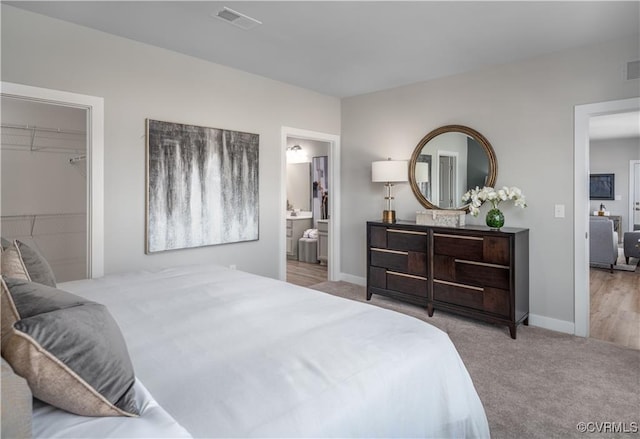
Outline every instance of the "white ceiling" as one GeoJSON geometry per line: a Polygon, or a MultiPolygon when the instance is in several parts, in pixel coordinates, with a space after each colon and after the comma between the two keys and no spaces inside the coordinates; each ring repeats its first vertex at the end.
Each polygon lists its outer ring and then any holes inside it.
{"type": "Polygon", "coordinates": [[[156,46],[161,47],[337,97],[352,96],[459,73],[637,34],[640,27],[640,2],[586,1],[553,2],[417,1],[355,1],[288,1],[284,2],[262,1],[198,1],[194,2],[172,1],[80,1],[4,2],[8,4],[156,46]],[[262,21],[261,26],[245,31],[213,17],[224,5],[262,21]]]}

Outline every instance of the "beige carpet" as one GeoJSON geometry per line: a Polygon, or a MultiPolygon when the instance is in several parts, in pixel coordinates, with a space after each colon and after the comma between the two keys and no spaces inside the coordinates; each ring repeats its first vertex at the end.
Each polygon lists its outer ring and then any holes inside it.
{"type": "MultiPolygon", "coordinates": [[[[640,427],[640,351],[619,347],[603,341],[582,338],[534,327],[519,326],[516,340],[511,339],[507,328],[490,325],[438,311],[430,319],[423,308],[375,295],[369,303],[403,313],[425,321],[448,333],[466,365],[485,408],[493,438],[569,438],[638,437],[638,434],[620,434],[580,433],[577,429],[578,422],[620,422],[622,428],[633,429],[633,422],[640,427]]],[[[364,287],[344,282],[323,282],[310,288],[366,303],[364,287]]]]}

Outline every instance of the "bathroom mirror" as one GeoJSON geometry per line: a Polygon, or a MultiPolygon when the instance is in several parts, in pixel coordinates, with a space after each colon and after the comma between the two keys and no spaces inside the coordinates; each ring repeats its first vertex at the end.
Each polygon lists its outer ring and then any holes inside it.
{"type": "Polygon", "coordinates": [[[460,125],[449,125],[435,129],[422,138],[416,147],[411,157],[409,169],[409,178],[412,191],[422,206],[429,209],[458,209],[467,210],[468,206],[461,201],[462,195],[471,188],[487,186],[493,186],[497,177],[497,162],[494,150],[486,138],[472,128],[460,125]]]}

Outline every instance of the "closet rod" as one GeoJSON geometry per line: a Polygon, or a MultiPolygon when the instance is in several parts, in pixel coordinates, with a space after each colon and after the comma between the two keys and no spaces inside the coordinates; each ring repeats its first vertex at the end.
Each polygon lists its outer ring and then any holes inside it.
{"type": "Polygon", "coordinates": [[[32,131],[51,132],[55,133],[68,134],[85,135],[87,131],[83,130],[63,129],[58,128],[40,127],[33,125],[27,125],[7,124],[3,123],[0,128],[11,129],[20,129],[28,131],[32,131]]]}

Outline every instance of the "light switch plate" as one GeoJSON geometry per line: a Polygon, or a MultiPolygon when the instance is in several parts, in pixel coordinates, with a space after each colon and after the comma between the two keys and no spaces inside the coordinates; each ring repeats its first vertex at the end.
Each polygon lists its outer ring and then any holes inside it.
{"type": "Polygon", "coordinates": [[[557,204],[555,205],[554,214],[555,218],[564,218],[565,216],[565,205],[561,204],[557,204]]]}

